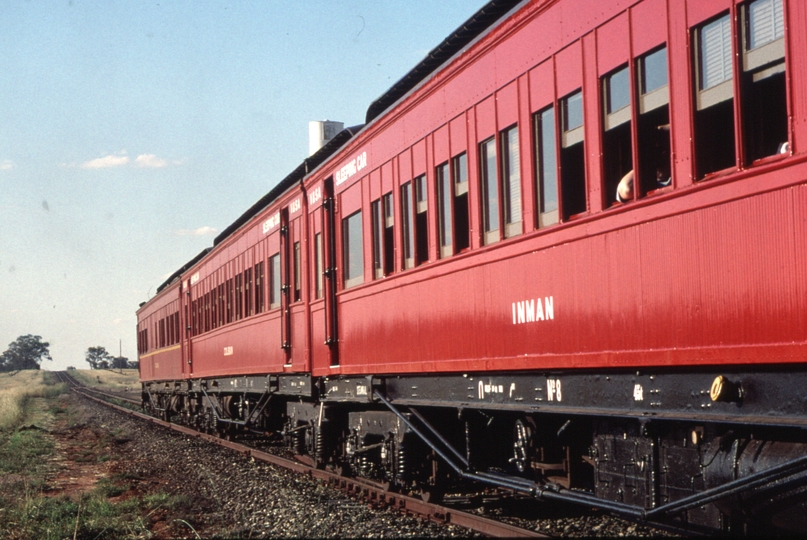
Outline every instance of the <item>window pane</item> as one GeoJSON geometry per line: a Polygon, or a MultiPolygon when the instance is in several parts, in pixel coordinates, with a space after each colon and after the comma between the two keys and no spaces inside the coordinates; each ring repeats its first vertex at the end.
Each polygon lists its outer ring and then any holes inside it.
{"type": "Polygon", "coordinates": [[[628,72],[628,68],[626,67],[608,77],[608,88],[607,113],[612,113],[630,105],[630,92],[628,72]]]}
{"type": "Polygon", "coordinates": [[[300,242],[295,242],[294,245],[294,301],[299,301],[301,298],[301,246],[300,242]]]}
{"type": "Polygon", "coordinates": [[[315,259],[315,268],[314,266],[316,289],[316,299],[322,298],[323,294],[323,262],[322,239],[322,233],[316,233],[314,241],[315,259]]]}
{"type": "Polygon", "coordinates": [[[558,210],[557,181],[557,165],[554,108],[550,107],[539,114],[539,134],[538,149],[540,190],[539,188],[540,206],[540,213],[546,213],[558,210]]]}
{"type": "Polygon", "coordinates": [[[503,185],[505,192],[505,222],[508,224],[520,223],[522,215],[521,200],[520,167],[520,155],[518,129],[516,126],[503,133],[504,160],[503,167],[503,185]]]}
{"type": "Polygon", "coordinates": [[[702,75],[701,90],[708,89],[732,78],[731,32],[729,15],[727,15],[701,28],[701,49],[700,54],[702,75]]]}
{"type": "Polygon", "coordinates": [[[440,226],[439,230],[441,247],[450,247],[452,244],[452,228],[451,195],[452,191],[448,165],[447,163],[437,167],[437,175],[440,215],[440,226]]]}
{"type": "Polygon", "coordinates": [[[667,65],[667,50],[666,47],[646,56],[642,60],[642,93],[645,94],[667,85],[668,78],[667,65]]]}
{"type": "Polygon", "coordinates": [[[403,225],[404,258],[408,260],[414,258],[413,213],[412,186],[411,182],[408,182],[401,187],[401,197],[403,225]]]}
{"type": "Polygon", "coordinates": [[[499,229],[499,210],[497,176],[496,155],[496,147],[494,139],[491,139],[482,143],[480,148],[480,152],[483,186],[484,208],[484,228],[485,232],[495,231],[499,229]]]}
{"type": "Polygon", "coordinates": [[[376,278],[383,277],[383,264],[382,260],[383,246],[383,239],[384,225],[381,204],[381,199],[372,202],[371,207],[372,231],[373,261],[374,274],[376,278]]]}
{"type": "Polygon", "coordinates": [[[363,253],[362,230],[362,222],[361,211],[359,211],[343,220],[344,262],[345,269],[344,278],[346,287],[355,285],[362,282],[363,278],[363,253]]]}
{"type": "Polygon", "coordinates": [[[749,5],[749,49],[754,49],[783,37],[784,33],[783,8],[782,0],[756,0],[749,5]]]}
{"type": "Polygon", "coordinates": [[[564,112],[565,116],[564,121],[564,130],[567,131],[583,126],[582,92],[578,91],[564,100],[564,112]]]}
{"type": "Polygon", "coordinates": [[[269,301],[271,309],[280,305],[281,283],[280,260],[280,255],[277,254],[270,257],[269,261],[270,283],[270,296],[269,301]]]}

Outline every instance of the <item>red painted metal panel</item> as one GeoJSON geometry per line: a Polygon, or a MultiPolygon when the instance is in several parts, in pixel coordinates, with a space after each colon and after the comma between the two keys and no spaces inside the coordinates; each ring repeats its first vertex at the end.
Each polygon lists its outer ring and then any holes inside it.
{"type": "Polygon", "coordinates": [[[582,87],[583,73],[583,61],[582,42],[578,41],[559,52],[556,56],[556,74],[557,96],[561,98],[582,87]]]}
{"type": "Polygon", "coordinates": [[[500,131],[518,122],[518,89],[517,82],[513,82],[500,90],[496,94],[497,131],[500,131]]]}
{"type": "Polygon", "coordinates": [[[379,168],[372,171],[369,176],[369,182],[367,182],[370,192],[370,199],[374,201],[380,198],[382,193],[381,180],[381,169],[379,168]]]}
{"type": "Polygon", "coordinates": [[[589,212],[599,212],[603,209],[602,192],[602,163],[600,157],[602,153],[602,121],[600,101],[600,81],[597,71],[597,62],[596,58],[597,48],[594,34],[589,34],[583,38],[583,65],[584,71],[583,96],[585,140],[584,142],[586,175],[586,183],[589,194],[587,198],[589,212]]]}
{"type": "Polygon", "coordinates": [[[533,69],[529,73],[530,97],[530,112],[536,112],[550,105],[555,101],[554,61],[550,59],[533,69]]]}
{"type": "Polygon", "coordinates": [[[424,140],[420,140],[412,146],[412,158],[413,176],[418,176],[426,173],[427,169],[426,162],[426,145],[424,140]]]}
{"type": "Polygon", "coordinates": [[[732,4],[731,0],[687,0],[686,8],[688,26],[691,27],[697,25],[706,20],[723,12],[727,12],[730,8],[732,4]]]}
{"type": "Polygon", "coordinates": [[[670,105],[671,143],[673,166],[673,182],[676,187],[683,187],[692,184],[694,177],[694,165],[692,141],[694,137],[694,127],[691,115],[693,109],[692,96],[692,78],[689,28],[687,24],[687,7],[686,0],[669,0],[669,32],[668,57],[670,105]]]}
{"type": "Polygon", "coordinates": [[[448,161],[450,157],[449,144],[449,129],[448,125],[444,125],[434,132],[432,137],[433,143],[434,164],[440,164],[448,161]]]}
{"type": "Polygon", "coordinates": [[[598,74],[601,76],[620,66],[627,64],[630,57],[630,36],[628,14],[624,13],[614,19],[608,22],[596,30],[597,42],[597,56],[598,74]]]}
{"type": "Polygon", "coordinates": [[[632,52],[634,56],[640,56],[652,49],[668,41],[667,0],[644,0],[631,8],[631,28],[632,52]]]}
{"type": "Polygon", "coordinates": [[[398,171],[400,183],[405,183],[413,178],[412,165],[411,149],[407,147],[400,155],[398,159],[398,171]]]}
{"type": "Polygon", "coordinates": [[[495,100],[491,97],[482,102],[475,107],[476,117],[476,143],[482,142],[495,134],[496,130],[495,107],[495,100]]]}
{"type": "MultiPolygon", "coordinates": [[[[535,237],[481,252],[468,261],[451,260],[401,276],[397,283],[385,282],[368,294],[345,295],[340,306],[344,332],[342,373],[419,371],[430,365],[439,370],[639,367],[645,365],[763,363],[804,361],[807,357],[807,295],[794,293],[807,291],[807,263],[803,249],[807,225],[807,188],[804,184],[748,197],[730,199],[703,209],[653,218],[663,205],[647,209],[647,221],[593,236],[579,226],[576,240],[537,250],[535,237]]],[[[759,185],[751,176],[744,183],[759,185]]]]}
{"type": "Polygon", "coordinates": [[[388,161],[381,166],[381,172],[382,194],[386,194],[393,190],[393,168],[392,161],[388,161]]]}
{"type": "Polygon", "coordinates": [[[784,0],[787,14],[786,27],[786,32],[789,42],[786,53],[787,57],[790,99],[790,116],[792,120],[792,135],[793,151],[800,153],[807,151],[807,2],[796,0],[784,0]]]}
{"type": "Polygon", "coordinates": [[[450,135],[451,157],[453,157],[465,151],[466,151],[468,142],[467,131],[467,122],[465,114],[463,114],[450,122],[450,135]]]}

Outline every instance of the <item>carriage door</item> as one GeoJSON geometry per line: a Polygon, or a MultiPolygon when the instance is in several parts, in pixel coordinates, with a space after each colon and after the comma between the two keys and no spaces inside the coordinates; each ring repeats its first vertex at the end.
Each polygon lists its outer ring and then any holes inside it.
{"type": "Polygon", "coordinates": [[[291,321],[290,306],[291,302],[290,291],[290,274],[289,270],[290,248],[293,242],[290,236],[288,213],[288,208],[283,208],[280,213],[280,249],[281,293],[280,327],[281,335],[280,343],[285,355],[284,360],[285,365],[291,364],[291,321]]]}
{"type": "Polygon", "coordinates": [[[192,332],[191,321],[192,298],[191,293],[191,283],[198,279],[198,272],[190,278],[182,282],[180,295],[181,297],[180,302],[181,320],[180,324],[181,342],[182,346],[181,351],[181,355],[183,363],[182,369],[182,373],[190,378],[193,374],[192,353],[192,341],[191,336],[192,332]]]}
{"type": "Polygon", "coordinates": [[[338,345],[338,326],[336,296],[337,286],[337,276],[336,231],[335,227],[336,219],[336,208],[334,192],[333,177],[325,179],[323,185],[324,189],[323,208],[323,220],[322,227],[324,239],[325,263],[324,275],[326,279],[324,284],[325,308],[325,328],[326,338],[325,343],[329,347],[330,365],[335,366],[339,365],[338,345]]]}

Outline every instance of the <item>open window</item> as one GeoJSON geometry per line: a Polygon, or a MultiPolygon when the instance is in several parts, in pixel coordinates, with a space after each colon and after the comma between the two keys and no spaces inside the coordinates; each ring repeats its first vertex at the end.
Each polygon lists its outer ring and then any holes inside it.
{"type": "Polygon", "coordinates": [[[343,256],[344,278],[344,287],[349,288],[363,283],[364,272],[362,218],[362,214],[360,210],[342,220],[343,226],[343,256]]]}
{"type": "Polygon", "coordinates": [[[562,114],[560,159],[561,163],[561,195],[564,220],[587,211],[587,201],[585,177],[584,132],[583,117],[583,105],[582,92],[578,90],[559,101],[562,114]]]}
{"type": "Polygon", "coordinates": [[[381,278],[394,272],[394,215],[392,193],[388,193],[371,204],[372,219],[373,249],[373,266],[375,279],[381,278]]]}
{"type": "Polygon", "coordinates": [[[638,59],[637,65],[638,73],[637,79],[639,100],[639,109],[637,138],[639,173],[639,196],[644,196],[671,184],[670,124],[669,115],[669,102],[667,48],[662,47],[646,54],[638,59]]]}
{"type": "Polygon", "coordinates": [[[470,246],[469,225],[468,180],[467,154],[463,153],[452,158],[452,170],[453,192],[454,196],[453,205],[453,222],[454,244],[454,254],[466,249],[470,246]]]}
{"type": "Polygon", "coordinates": [[[742,34],[742,98],[741,102],[745,151],[745,161],[749,164],[759,159],[779,153],[787,152],[788,133],[785,70],[784,16],[782,0],[755,0],[743,6],[740,11],[742,34]]]}
{"type": "Polygon", "coordinates": [[[604,114],[603,125],[603,165],[604,173],[606,206],[618,201],[626,203],[629,198],[626,190],[619,191],[617,188],[624,179],[625,183],[632,181],[633,173],[632,128],[632,116],[629,66],[625,65],[602,78],[603,110],[604,114]]]}
{"type": "Polygon", "coordinates": [[[428,197],[427,178],[425,174],[415,178],[416,204],[415,232],[416,234],[416,256],[415,265],[419,265],[428,261],[429,257],[428,242],[428,197]]]}
{"type": "Polygon", "coordinates": [[[736,158],[734,136],[734,99],[731,25],[729,13],[696,28],[693,34],[694,38],[696,94],[696,109],[694,117],[695,131],[696,165],[698,176],[702,177],[711,173],[735,166],[736,158]]]}
{"type": "Polygon", "coordinates": [[[404,258],[403,265],[404,269],[414,268],[415,264],[415,251],[414,228],[413,195],[412,182],[407,182],[401,186],[401,193],[403,248],[403,254],[404,258]]]}

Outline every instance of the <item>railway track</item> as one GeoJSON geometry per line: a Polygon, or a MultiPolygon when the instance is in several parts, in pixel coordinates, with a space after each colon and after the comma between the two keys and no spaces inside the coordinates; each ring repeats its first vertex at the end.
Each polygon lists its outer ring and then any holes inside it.
{"type": "Polygon", "coordinates": [[[426,502],[420,499],[387,491],[384,486],[360,479],[343,477],[332,471],[318,469],[306,463],[304,457],[292,460],[234,441],[224,439],[183,426],[161,420],[132,409],[131,406],[140,406],[140,401],[87,387],[66,372],[56,372],[57,378],[68,385],[74,393],[130,416],[190,436],[214,443],[256,460],[276,465],[320,480],[376,508],[392,508],[406,514],[419,516],[439,523],[456,525],[492,537],[520,537],[547,538],[551,536],[527,529],[454,508],[426,502]],[[117,400],[128,406],[113,403],[109,400],[117,400]]]}

